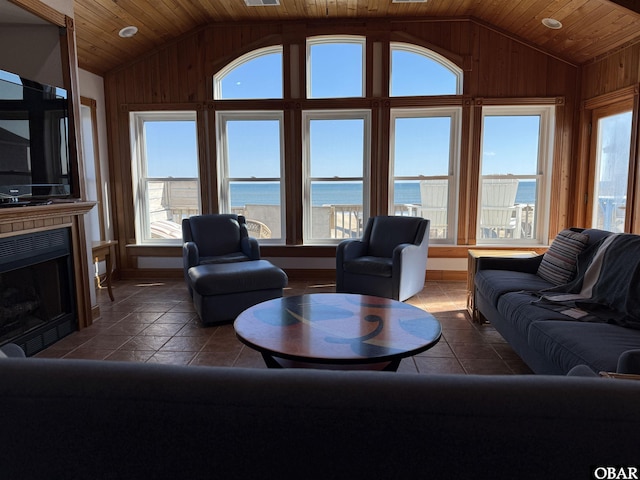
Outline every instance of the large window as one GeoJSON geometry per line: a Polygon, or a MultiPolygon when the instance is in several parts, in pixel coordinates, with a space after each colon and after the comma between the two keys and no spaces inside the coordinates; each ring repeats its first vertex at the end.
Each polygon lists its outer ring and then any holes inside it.
{"type": "MultiPolygon", "coordinates": [[[[249,111],[217,112],[218,197],[221,212],[234,213],[245,216],[250,234],[264,243],[284,243],[285,220],[283,140],[283,113],[279,111],[256,111],[251,109],[253,105],[248,104],[249,111]]],[[[214,99],[221,100],[277,99],[283,97],[282,46],[272,46],[250,52],[232,62],[214,76],[214,99]]]]}
{"type": "Polygon", "coordinates": [[[361,236],[363,223],[368,216],[370,120],[370,111],[311,111],[303,113],[304,136],[304,183],[303,192],[304,202],[303,211],[305,226],[305,243],[321,243],[336,242],[345,238],[356,238],[361,236]]]}
{"type": "Polygon", "coordinates": [[[592,134],[592,155],[595,172],[593,176],[593,194],[591,204],[591,223],[592,227],[615,232],[624,232],[627,216],[627,201],[632,123],[632,103],[629,101],[597,109],[593,111],[592,134]]]}
{"type": "Polygon", "coordinates": [[[136,207],[136,235],[138,243],[180,243],[182,238],[180,225],[183,218],[200,213],[198,166],[198,148],[196,122],[196,113],[189,111],[174,111],[170,112],[131,112],[131,124],[132,152],[134,179],[134,199],[136,207]]]}
{"type": "Polygon", "coordinates": [[[219,204],[222,212],[245,215],[250,234],[266,243],[283,239],[284,186],[283,159],[283,114],[279,112],[224,112],[217,115],[218,139],[219,204]]]}
{"type": "Polygon", "coordinates": [[[530,243],[544,243],[548,216],[549,183],[551,170],[552,136],[554,120],[554,106],[530,106],[496,107],[488,106],[483,108],[481,174],[479,187],[477,240],[478,244],[523,242],[530,243]]]}
{"type": "Polygon", "coordinates": [[[343,239],[360,237],[370,214],[372,153],[376,151],[376,170],[380,171],[382,158],[386,169],[386,148],[389,141],[391,162],[389,179],[378,179],[375,192],[383,191],[379,181],[389,183],[389,209],[391,214],[433,216],[428,199],[435,191],[444,192],[438,216],[432,219],[432,236],[437,243],[454,243],[455,233],[460,146],[461,100],[441,97],[461,95],[462,91],[462,70],[444,57],[423,47],[397,42],[388,43],[389,55],[383,51],[385,43],[379,40],[368,43],[366,36],[350,35],[310,36],[304,45],[275,46],[254,50],[233,61],[213,76],[220,211],[243,213],[247,219],[265,224],[268,233],[259,235],[263,242],[285,243],[285,222],[296,222],[295,241],[305,244],[335,244],[343,239]],[[388,115],[392,116],[389,134],[372,136],[387,126],[388,115]],[[285,164],[289,175],[287,181],[297,183],[284,191],[285,164]],[[283,112],[280,103],[271,100],[285,97],[283,112]],[[303,47],[306,59],[300,66],[303,47]],[[382,78],[389,78],[389,85],[383,85],[382,78]]]}
{"type": "Polygon", "coordinates": [[[430,220],[430,243],[453,243],[455,236],[457,177],[460,140],[459,136],[460,108],[448,108],[446,109],[394,109],[391,114],[391,143],[393,182],[390,189],[392,202],[389,208],[390,214],[420,216],[430,220]]]}
{"type": "MultiPolygon", "coordinates": [[[[369,214],[370,114],[369,110],[318,109],[303,111],[302,143],[303,147],[303,235],[305,244],[336,243],[345,238],[356,238],[362,235],[362,227],[369,214]]],[[[307,99],[326,99],[365,96],[365,38],[357,36],[329,36],[307,38],[307,99]]]]}

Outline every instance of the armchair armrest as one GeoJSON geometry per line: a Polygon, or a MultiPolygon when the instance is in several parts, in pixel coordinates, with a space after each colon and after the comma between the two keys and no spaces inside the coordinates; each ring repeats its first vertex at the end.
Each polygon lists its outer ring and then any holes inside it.
{"type": "Polygon", "coordinates": [[[425,275],[428,252],[428,245],[426,242],[418,245],[407,243],[397,245],[394,249],[392,259],[392,264],[393,276],[399,280],[394,283],[394,293],[401,301],[412,295],[408,292],[420,291],[423,287],[425,282],[425,275]]]}
{"type": "Polygon", "coordinates": [[[539,256],[526,258],[512,257],[481,257],[477,259],[477,270],[508,270],[535,274],[542,260],[543,255],[537,255],[539,256]]]}
{"type": "Polygon", "coordinates": [[[12,343],[8,343],[0,347],[0,358],[4,356],[12,358],[26,358],[25,352],[24,352],[21,347],[16,344],[12,343]]]}
{"type": "Polygon", "coordinates": [[[260,260],[260,248],[258,240],[253,237],[248,236],[241,239],[241,246],[242,252],[250,258],[250,260],[260,260]]]}
{"type": "MultiPolygon", "coordinates": [[[[392,258],[393,258],[394,269],[397,263],[399,267],[401,263],[414,262],[422,261],[425,256],[422,248],[418,245],[413,244],[409,243],[404,243],[396,246],[394,249],[392,258]]],[[[426,263],[426,257],[425,260],[426,263]]]]}
{"type": "Polygon", "coordinates": [[[354,239],[350,240],[345,240],[340,243],[337,248],[336,255],[337,260],[340,264],[345,261],[347,261],[366,255],[368,244],[361,240],[354,239]]]}
{"type": "Polygon", "coordinates": [[[348,261],[364,255],[366,253],[367,247],[367,243],[357,239],[350,239],[348,240],[344,240],[338,244],[336,251],[336,291],[341,292],[345,290],[344,279],[344,274],[343,265],[345,261],[348,261]]]}
{"type": "Polygon", "coordinates": [[[626,374],[640,374],[640,349],[635,349],[633,350],[629,350],[621,354],[618,360],[617,369],[617,373],[626,374]]]}
{"type": "Polygon", "coordinates": [[[185,242],[183,245],[183,263],[185,271],[185,275],[188,269],[199,264],[199,251],[197,246],[195,242],[185,242]]]}

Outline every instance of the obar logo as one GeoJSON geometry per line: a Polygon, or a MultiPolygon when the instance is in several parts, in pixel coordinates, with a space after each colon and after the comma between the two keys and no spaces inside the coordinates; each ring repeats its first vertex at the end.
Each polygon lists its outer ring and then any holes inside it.
{"type": "Polygon", "coordinates": [[[603,466],[598,466],[593,469],[592,478],[599,480],[603,480],[624,479],[628,480],[635,479],[639,479],[638,474],[638,467],[630,466],[625,467],[603,466]]]}

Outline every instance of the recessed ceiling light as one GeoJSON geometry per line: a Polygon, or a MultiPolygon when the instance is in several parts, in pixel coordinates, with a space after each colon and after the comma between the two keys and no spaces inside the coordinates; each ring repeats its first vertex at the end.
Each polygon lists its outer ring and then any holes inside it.
{"type": "Polygon", "coordinates": [[[245,0],[245,4],[248,6],[278,6],[280,5],[279,0],[245,0]]]}
{"type": "Polygon", "coordinates": [[[563,24],[559,21],[555,19],[551,18],[545,18],[543,19],[542,19],[541,23],[548,28],[553,29],[561,29],[563,24]]]}
{"type": "Polygon", "coordinates": [[[120,37],[125,38],[130,38],[137,34],[138,30],[138,28],[134,26],[129,26],[122,28],[118,33],[120,37]]]}

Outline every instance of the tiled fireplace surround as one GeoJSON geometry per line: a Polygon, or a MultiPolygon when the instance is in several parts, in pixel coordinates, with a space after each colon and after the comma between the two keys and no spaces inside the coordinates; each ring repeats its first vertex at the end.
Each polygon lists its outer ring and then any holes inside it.
{"type": "MultiPolygon", "coordinates": [[[[60,202],[47,205],[5,208],[0,209],[0,239],[5,240],[21,236],[15,247],[18,251],[24,251],[28,254],[31,249],[35,257],[42,250],[38,249],[42,242],[48,242],[50,237],[56,237],[55,233],[61,233],[66,236],[65,229],[68,230],[70,242],[70,253],[72,284],[75,291],[75,312],[77,316],[77,327],[75,319],[71,322],[72,330],[85,327],[91,324],[91,303],[89,289],[89,272],[83,216],[94,206],[94,202],[60,202]],[[36,243],[29,244],[34,235],[36,243]]],[[[55,341],[50,332],[46,332],[43,336],[45,344],[55,341]]],[[[5,279],[11,283],[11,277],[6,274],[5,279]]],[[[13,242],[5,242],[6,246],[11,246],[13,242]]],[[[67,330],[69,326],[65,326],[62,330],[67,330]]],[[[67,332],[61,331],[62,336],[67,332]]],[[[52,288],[59,288],[55,284],[52,288]]]]}

